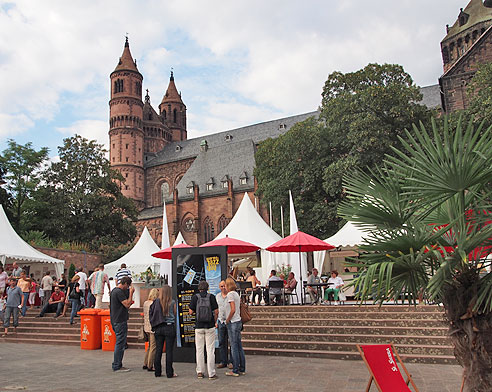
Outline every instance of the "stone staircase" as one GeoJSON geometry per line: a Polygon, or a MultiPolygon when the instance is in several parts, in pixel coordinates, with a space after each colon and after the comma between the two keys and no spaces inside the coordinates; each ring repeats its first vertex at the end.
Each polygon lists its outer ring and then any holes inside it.
{"type": "MultiPolygon", "coordinates": [[[[17,334],[13,334],[12,321],[12,317],[8,336],[5,338],[0,338],[0,342],[16,342],[40,344],[69,345],[76,346],[80,346],[80,318],[76,318],[76,324],[70,325],[69,321],[70,319],[68,310],[67,317],[60,317],[55,320],[50,312],[41,318],[34,317],[39,314],[40,309],[29,309],[25,317],[19,319],[19,325],[17,329],[17,334]]],[[[140,316],[142,309],[137,308],[130,309],[128,325],[128,342],[129,348],[134,348],[143,349],[145,344],[137,342],[138,329],[142,323],[143,318],[140,316]]],[[[3,325],[1,330],[3,333],[3,325]]]]}
{"type": "Polygon", "coordinates": [[[242,337],[243,346],[246,354],[253,354],[341,359],[361,359],[355,344],[370,344],[393,343],[404,361],[408,362],[456,364],[451,343],[447,335],[447,325],[444,320],[442,309],[435,306],[425,306],[411,307],[399,305],[372,306],[345,305],[341,306],[318,306],[250,307],[254,319],[244,326],[242,337]]]}
{"type": "MultiPolygon", "coordinates": [[[[411,307],[400,305],[370,306],[345,305],[341,306],[306,306],[250,307],[254,319],[245,325],[242,336],[243,346],[247,354],[251,354],[342,359],[361,359],[355,344],[393,343],[404,360],[410,362],[456,364],[451,343],[447,335],[447,325],[444,320],[442,309],[435,306],[425,306],[411,307]]],[[[54,319],[50,313],[41,318],[35,318],[39,310],[28,310],[26,317],[20,319],[17,336],[11,332],[7,338],[0,338],[0,341],[80,346],[80,322],[77,317],[77,325],[70,326],[68,317],[54,319]]],[[[137,342],[138,330],[142,322],[141,309],[130,309],[128,344],[130,348],[144,349],[144,344],[137,342]]]]}

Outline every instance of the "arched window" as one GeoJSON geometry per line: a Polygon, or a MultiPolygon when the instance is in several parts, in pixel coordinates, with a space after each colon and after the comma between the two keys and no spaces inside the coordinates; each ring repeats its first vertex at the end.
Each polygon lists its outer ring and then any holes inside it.
{"type": "Polygon", "coordinates": [[[164,109],[162,112],[163,119],[166,120],[166,112],[164,109]]]}
{"type": "Polygon", "coordinates": [[[122,79],[117,79],[114,83],[114,93],[118,93],[123,92],[123,87],[124,87],[122,79]]]}
{"type": "Polygon", "coordinates": [[[169,195],[170,191],[170,188],[168,183],[167,182],[163,182],[161,186],[161,197],[162,203],[165,203],[165,201],[169,195]]]}
{"type": "Polygon", "coordinates": [[[208,217],[207,217],[204,222],[204,238],[205,242],[208,242],[214,239],[214,226],[212,220],[208,217]]]}
{"type": "Polygon", "coordinates": [[[229,220],[223,215],[219,218],[218,223],[218,233],[221,233],[225,228],[229,222],[229,220]]]}
{"type": "Polygon", "coordinates": [[[173,122],[176,123],[177,123],[177,111],[175,108],[173,111],[173,122]]]}

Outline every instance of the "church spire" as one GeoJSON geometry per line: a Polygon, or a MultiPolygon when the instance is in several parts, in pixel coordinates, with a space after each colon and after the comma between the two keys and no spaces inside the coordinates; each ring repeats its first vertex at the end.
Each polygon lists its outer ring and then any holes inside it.
{"type": "Polygon", "coordinates": [[[123,52],[115,69],[115,71],[122,70],[129,70],[133,71],[138,72],[138,70],[136,64],[136,60],[133,59],[130,51],[128,37],[127,35],[125,38],[125,43],[123,52]]]}

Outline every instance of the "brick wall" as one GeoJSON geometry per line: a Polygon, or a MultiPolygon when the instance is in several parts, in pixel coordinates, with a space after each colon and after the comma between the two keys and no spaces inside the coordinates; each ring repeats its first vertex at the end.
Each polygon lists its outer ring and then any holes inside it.
{"type": "Polygon", "coordinates": [[[73,251],[57,249],[49,248],[35,247],[41,252],[55,258],[65,260],[65,272],[68,272],[69,266],[73,263],[77,269],[78,268],[82,267],[86,273],[93,271],[98,264],[102,263],[103,255],[100,254],[86,253],[78,251],[73,251]]]}

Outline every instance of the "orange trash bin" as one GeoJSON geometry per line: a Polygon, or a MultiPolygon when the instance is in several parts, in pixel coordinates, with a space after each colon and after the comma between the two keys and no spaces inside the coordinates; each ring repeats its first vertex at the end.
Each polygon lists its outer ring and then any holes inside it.
{"type": "Polygon", "coordinates": [[[81,326],[80,325],[81,337],[80,341],[81,343],[81,349],[88,350],[93,350],[101,348],[101,325],[99,317],[99,309],[95,309],[87,308],[89,309],[84,309],[78,312],[80,316],[81,326]]]}
{"type": "Polygon", "coordinates": [[[101,321],[101,328],[102,350],[105,351],[114,351],[115,343],[116,340],[114,331],[113,330],[110,319],[110,309],[104,309],[99,312],[101,321]]]}

